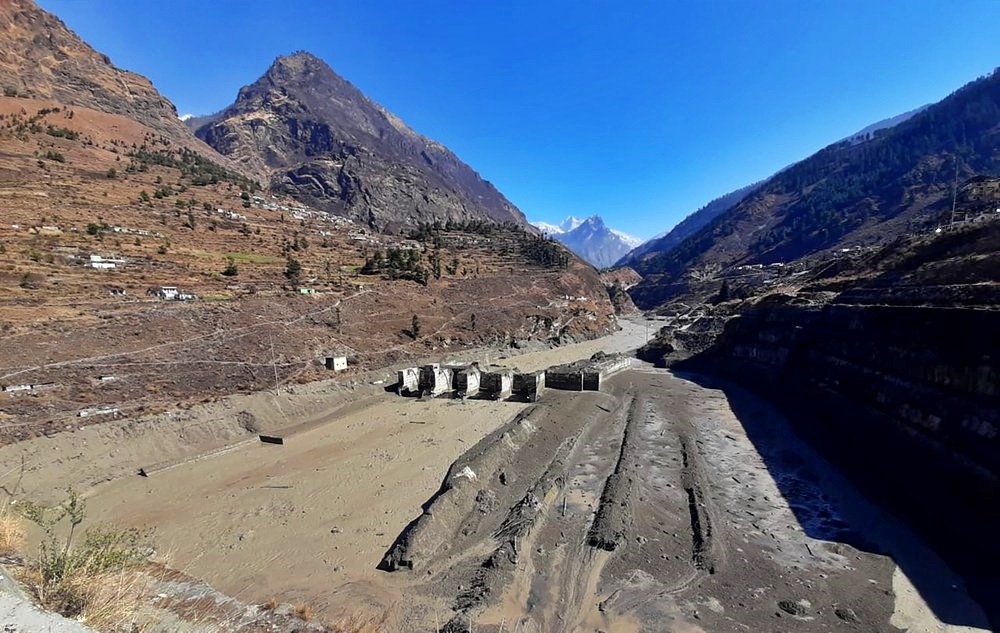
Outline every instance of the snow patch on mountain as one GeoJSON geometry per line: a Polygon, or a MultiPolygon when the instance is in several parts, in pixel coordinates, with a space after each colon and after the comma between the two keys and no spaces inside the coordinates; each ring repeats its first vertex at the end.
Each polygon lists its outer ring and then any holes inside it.
{"type": "Polygon", "coordinates": [[[543,222],[533,222],[532,224],[548,235],[561,242],[586,261],[599,268],[609,267],[618,259],[640,244],[642,240],[618,230],[607,227],[601,217],[596,215],[585,219],[570,216],[558,224],[543,222]]]}

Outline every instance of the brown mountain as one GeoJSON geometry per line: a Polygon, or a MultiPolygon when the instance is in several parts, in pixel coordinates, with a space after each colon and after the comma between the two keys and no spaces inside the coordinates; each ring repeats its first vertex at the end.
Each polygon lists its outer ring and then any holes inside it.
{"type": "Polygon", "coordinates": [[[43,10],[30,0],[0,0],[0,28],[5,35],[0,40],[0,83],[6,96],[18,96],[84,107],[107,113],[124,115],[175,139],[190,138],[185,127],[178,119],[175,106],[157,91],[146,77],[115,67],[108,56],[95,50],[70,30],[55,16],[43,10]]]}
{"type": "Polygon", "coordinates": [[[279,58],[259,80],[241,89],[235,103],[219,114],[200,121],[196,134],[219,152],[247,166],[279,192],[326,211],[360,221],[377,230],[391,230],[426,222],[483,220],[527,226],[523,214],[498,191],[445,147],[420,135],[338,75],[325,62],[308,53],[302,52],[279,58]]]}

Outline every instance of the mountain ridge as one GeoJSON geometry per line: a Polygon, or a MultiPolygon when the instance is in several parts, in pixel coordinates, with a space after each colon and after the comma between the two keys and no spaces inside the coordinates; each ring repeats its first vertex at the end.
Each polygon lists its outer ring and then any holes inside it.
{"type": "MultiPolygon", "coordinates": [[[[651,254],[667,252],[698,231],[718,216],[727,211],[751,194],[771,178],[765,178],[718,197],[688,215],[670,229],[659,234],[638,246],[618,261],[615,265],[631,265],[651,254]]],[[[855,144],[870,140],[876,132],[893,127],[902,123],[928,108],[930,103],[900,114],[875,122],[848,136],[841,139],[836,143],[848,142],[855,144]]],[[[776,174],[792,167],[797,163],[792,164],[780,170],[776,174]]]]}
{"type": "Polygon", "coordinates": [[[634,264],[645,280],[632,291],[638,306],[648,309],[684,292],[686,270],[725,269],[733,265],[787,263],[815,254],[830,254],[842,248],[871,245],[905,234],[942,216],[949,208],[958,155],[959,177],[1000,175],[1000,73],[996,72],[976,80],[897,125],[874,132],[864,143],[847,140],[832,144],[769,178],[756,190],[670,250],[648,256],[634,264]]]}
{"type": "Polygon", "coordinates": [[[369,98],[315,55],[302,51],[278,58],[258,80],[241,88],[234,103],[200,125],[195,134],[221,153],[227,155],[269,181],[272,189],[334,214],[348,217],[381,231],[394,231],[403,227],[439,221],[482,220],[528,226],[523,214],[487,181],[444,146],[415,132],[395,115],[369,98]]]}
{"type": "Polygon", "coordinates": [[[5,96],[18,96],[92,108],[102,112],[125,115],[175,139],[191,137],[178,118],[176,108],[170,100],[158,92],[149,79],[137,73],[116,67],[108,56],[95,50],[72,31],[56,16],[42,9],[30,0],[4,0],[0,5],[0,26],[4,33],[0,58],[0,80],[5,96]]]}

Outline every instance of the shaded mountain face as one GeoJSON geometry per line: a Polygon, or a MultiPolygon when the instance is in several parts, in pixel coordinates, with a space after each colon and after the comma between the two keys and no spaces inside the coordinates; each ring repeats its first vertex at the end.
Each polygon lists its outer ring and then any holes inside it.
{"type": "Polygon", "coordinates": [[[40,8],[29,0],[3,0],[0,4],[0,29],[4,34],[0,41],[0,81],[5,95],[55,101],[68,105],[87,107],[101,112],[124,115],[174,139],[191,138],[190,134],[178,119],[174,105],[157,91],[146,77],[115,67],[107,56],[96,51],[65,26],[61,20],[40,8]]]}
{"type": "MultiPolygon", "coordinates": [[[[767,180],[762,180],[719,197],[687,216],[671,230],[640,245],[617,262],[618,265],[633,265],[643,260],[668,252],[696,233],[717,217],[731,209],[745,198],[758,190],[767,180]]],[[[871,140],[876,132],[893,127],[911,118],[929,106],[924,106],[870,125],[842,140],[851,144],[858,144],[871,140]]]]}
{"type": "Polygon", "coordinates": [[[617,265],[631,266],[643,260],[659,254],[668,252],[689,237],[701,229],[714,219],[737,204],[744,198],[752,193],[762,183],[755,183],[719,197],[689,215],[672,229],[665,234],[642,243],[629,252],[618,261],[617,265]]]}
{"type": "Polygon", "coordinates": [[[736,265],[794,262],[809,256],[829,254],[846,247],[871,245],[926,228],[948,215],[957,163],[960,182],[972,176],[1000,175],[1000,71],[971,83],[894,127],[877,130],[864,140],[850,139],[832,145],[773,176],[739,202],[669,250],[646,257],[632,264],[645,278],[631,293],[639,307],[648,308],[667,302],[684,289],[684,280],[690,271],[724,270],[736,265]]]}
{"type": "Polygon", "coordinates": [[[589,263],[598,268],[606,268],[611,266],[625,254],[639,244],[641,240],[606,226],[601,217],[596,215],[585,220],[569,217],[558,225],[539,222],[534,225],[560,242],[589,263]]]}
{"type": "Polygon", "coordinates": [[[221,153],[247,166],[271,185],[272,190],[292,196],[309,205],[362,222],[377,230],[388,231],[427,222],[482,220],[526,226],[524,216],[505,197],[445,147],[414,132],[401,121],[335,73],[325,62],[305,52],[277,59],[261,79],[241,89],[234,104],[201,124],[195,134],[221,153]]]}

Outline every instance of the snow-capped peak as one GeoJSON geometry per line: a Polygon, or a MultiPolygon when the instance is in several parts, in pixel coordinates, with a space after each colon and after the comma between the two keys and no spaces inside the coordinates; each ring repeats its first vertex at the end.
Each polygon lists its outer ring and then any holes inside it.
{"type": "Polygon", "coordinates": [[[609,228],[608,230],[619,238],[630,247],[634,248],[642,244],[644,240],[628,234],[618,230],[609,228]]]}
{"type": "Polygon", "coordinates": [[[585,220],[580,219],[573,216],[569,216],[560,223],[559,227],[563,233],[568,232],[573,230],[581,225],[585,220]]]}
{"type": "Polygon", "coordinates": [[[549,235],[555,235],[563,233],[563,231],[560,226],[545,222],[541,221],[537,222],[532,222],[531,224],[545,233],[549,235]]]}
{"type": "Polygon", "coordinates": [[[581,225],[585,221],[570,215],[557,225],[542,221],[530,223],[537,228],[550,235],[559,235],[571,231],[581,225]]]}
{"type": "Polygon", "coordinates": [[[563,243],[584,259],[599,268],[610,266],[625,254],[640,244],[642,240],[607,226],[599,215],[594,215],[583,220],[572,216],[568,217],[558,225],[545,222],[532,222],[534,226],[563,243]]]}

